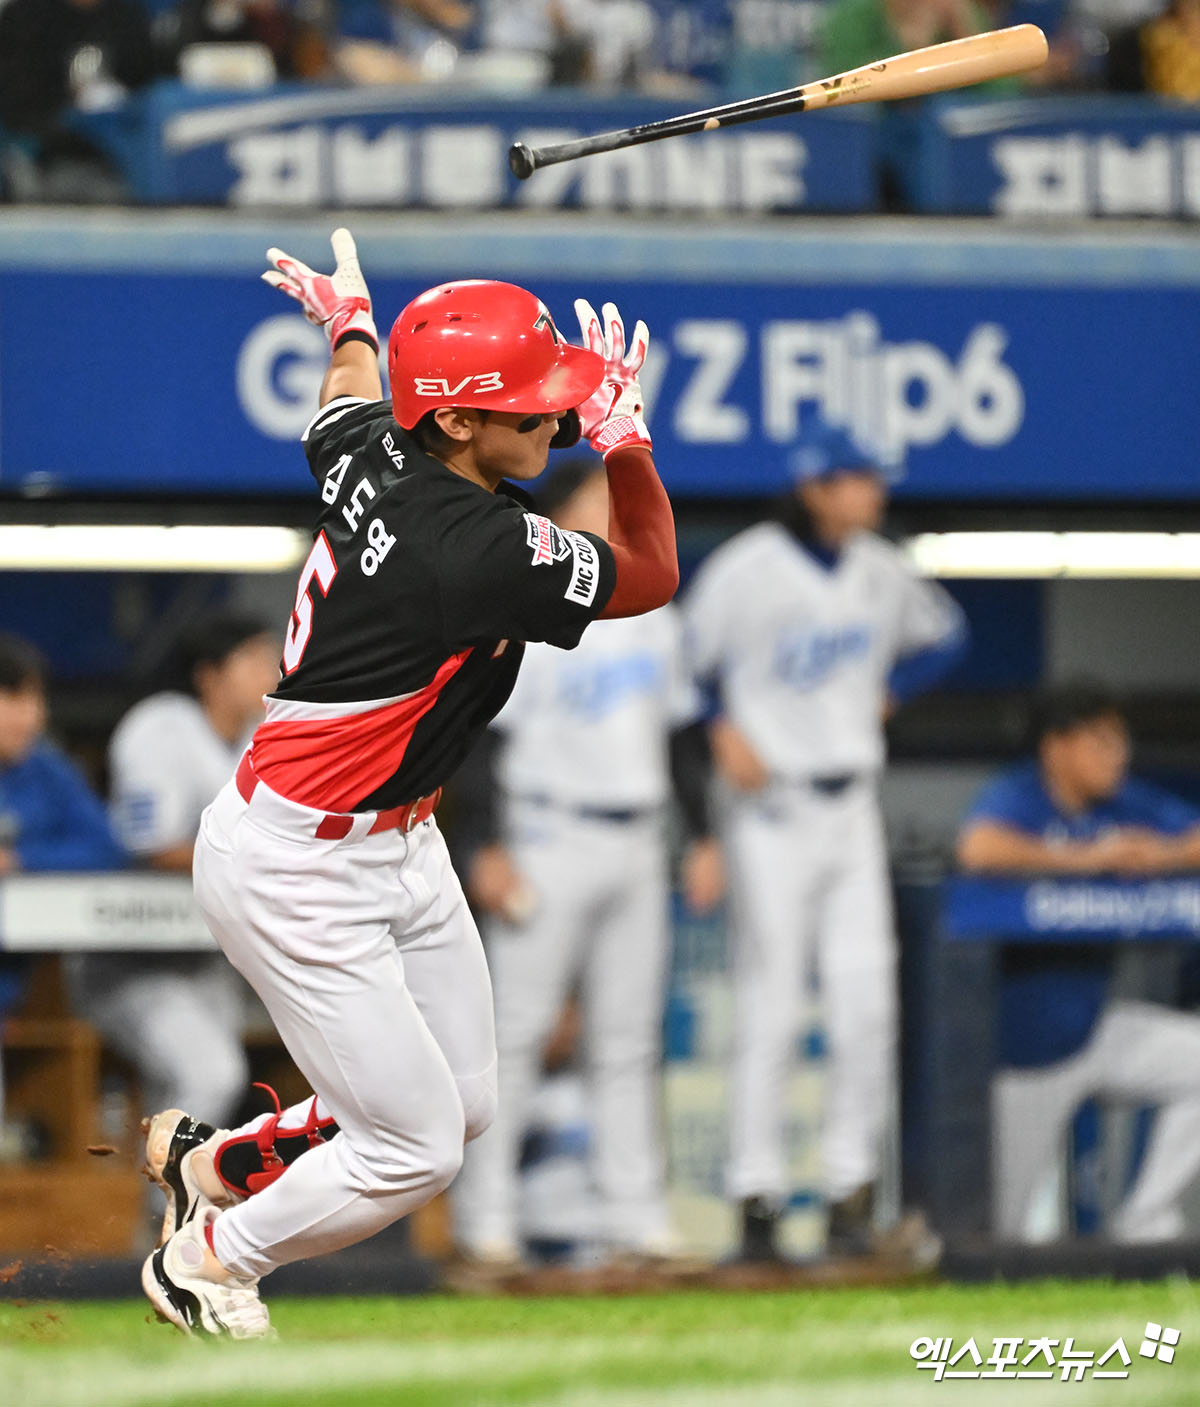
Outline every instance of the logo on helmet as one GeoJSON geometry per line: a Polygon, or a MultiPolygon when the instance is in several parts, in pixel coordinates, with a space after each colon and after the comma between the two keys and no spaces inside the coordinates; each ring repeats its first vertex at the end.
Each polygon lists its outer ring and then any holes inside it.
{"type": "Polygon", "coordinates": [[[413,378],[414,394],[424,397],[455,397],[473,385],[475,392],[502,391],[504,387],[501,373],[497,371],[468,375],[453,387],[447,378],[421,377],[413,378]]]}
{"type": "Polygon", "coordinates": [[[604,380],[604,361],[596,352],[564,343],[543,303],[534,294],[515,285],[485,280],[469,280],[430,289],[413,300],[395,321],[389,340],[388,374],[395,418],[404,429],[412,429],[431,408],[452,406],[517,414],[548,416],[578,405],[604,380]]]}
{"type": "Polygon", "coordinates": [[[548,310],[539,301],[540,313],[533,325],[535,331],[539,331],[543,328],[548,328],[551,334],[552,340],[555,345],[562,344],[564,340],[558,330],[548,310]]]}

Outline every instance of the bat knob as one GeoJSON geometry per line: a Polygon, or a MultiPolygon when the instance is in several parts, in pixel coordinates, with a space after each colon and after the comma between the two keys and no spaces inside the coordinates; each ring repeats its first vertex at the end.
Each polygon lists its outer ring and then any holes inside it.
{"type": "Polygon", "coordinates": [[[524,143],[516,142],[509,148],[508,159],[510,169],[514,176],[521,180],[527,179],[537,167],[532,150],[524,143]]]}

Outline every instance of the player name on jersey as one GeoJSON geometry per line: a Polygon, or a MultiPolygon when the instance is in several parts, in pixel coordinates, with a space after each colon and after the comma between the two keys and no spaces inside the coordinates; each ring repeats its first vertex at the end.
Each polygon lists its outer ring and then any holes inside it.
{"type": "Polygon", "coordinates": [[[321,500],[310,554],[302,568],[283,652],[283,676],[253,741],[253,768],[260,780],[292,801],[334,813],[391,809],[428,796],[444,785],[512,690],[526,641],[544,641],[571,649],[611,595],[616,567],[608,543],[584,533],[562,531],[525,508],[529,500],[511,485],[494,495],[431,458],[395,422],[389,402],[342,397],[322,407],[304,434],[304,445],[321,500]]]}

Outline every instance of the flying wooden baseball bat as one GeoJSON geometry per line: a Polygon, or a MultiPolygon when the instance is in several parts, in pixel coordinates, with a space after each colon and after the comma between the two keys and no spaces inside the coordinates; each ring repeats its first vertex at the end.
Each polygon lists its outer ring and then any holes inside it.
{"type": "Polygon", "coordinates": [[[1046,37],[1036,25],[1024,24],[914,50],[808,84],[646,124],[538,148],[518,142],[509,147],[509,166],[515,176],[526,180],[537,168],[592,154],[620,149],[674,136],[707,131],[756,120],[839,105],[918,97],[1030,71],[1044,63],[1048,52],[1046,37]]]}

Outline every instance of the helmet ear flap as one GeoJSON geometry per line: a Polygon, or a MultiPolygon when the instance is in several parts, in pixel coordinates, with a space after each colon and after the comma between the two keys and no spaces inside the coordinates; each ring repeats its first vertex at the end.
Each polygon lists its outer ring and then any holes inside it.
{"type": "Polygon", "coordinates": [[[565,449],[573,447],[579,440],[581,433],[581,424],[579,415],[577,410],[573,408],[562,413],[559,417],[558,428],[550,442],[550,447],[556,449],[565,449]]]}

